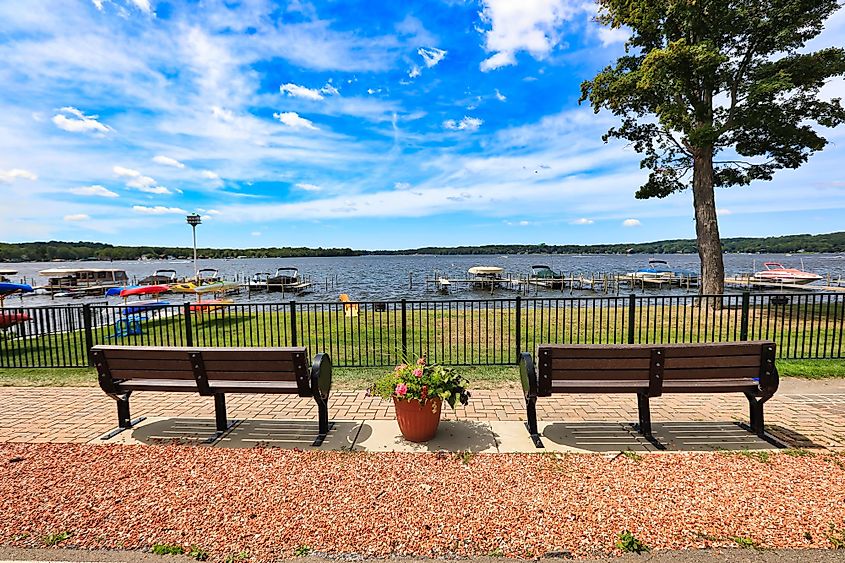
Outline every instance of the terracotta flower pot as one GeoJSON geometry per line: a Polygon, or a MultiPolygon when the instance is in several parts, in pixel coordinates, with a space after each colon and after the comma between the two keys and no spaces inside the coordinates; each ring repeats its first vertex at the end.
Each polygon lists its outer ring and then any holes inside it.
{"type": "Polygon", "coordinates": [[[422,405],[418,399],[405,400],[393,397],[397,421],[401,432],[405,439],[412,442],[424,442],[433,438],[436,434],[440,419],[442,402],[440,398],[429,399],[422,405]]]}

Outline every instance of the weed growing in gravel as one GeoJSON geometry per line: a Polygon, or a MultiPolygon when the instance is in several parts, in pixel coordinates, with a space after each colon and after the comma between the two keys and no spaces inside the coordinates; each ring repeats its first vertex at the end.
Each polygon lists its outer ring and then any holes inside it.
{"type": "Polygon", "coordinates": [[[812,542],[813,541],[813,537],[810,531],[805,531],[803,535],[804,539],[808,541],[808,542],[812,542]]]}
{"type": "Polygon", "coordinates": [[[734,542],[741,547],[746,548],[752,548],[756,547],[756,543],[753,539],[745,537],[738,536],[734,537],[733,536],[729,538],[734,542]]]}
{"type": "Polygon", "coordinates": [[[695,532],[696,533],[694,535],[698,538],[706,540],[715,542],[720,540],[719,536],[714,536],[705,532],[695,532]]]}
{"type": "Polygon", "coordinates": [[[737,456],[738,455],[759,461],[761,463],[767,463],[770,457],[770,453],[766,450],[761,451],[742,450],[737,452],[737,456]]]}
{"type": "Polygon", "coordinates": [[[308,556],[311,552],[311,548],[306,545],[299,545],[294,550],[294,555],[297,557],[304,557],[308,556]]]}
{"type": "Polygon", "coordinates": [[[503,551],[500,547],[496,547],[496,548],[490,550],[486,555],[488,557],[501,557],[505,556],[503,551]]]}
{"type": "Polygon", "coordinates": [[[11,537],[12,541],[21,541],[29,538],[31,534],[25,533],[21,533],[23,534],[15,534],[11,537]]]}
{"type": "Polygon", "coordinates": [[[184,554],[184,548],[178,545],[162,544],[154,544],[152,548],[152,553],[159,555],[180,555],[184,554]]]}
{"type": "Polygon", "coordinates": [[[841,529],[836,527],[832,522],[829,527],[829,531],[827,537],[830,542],[835,549],[845,549],[845,529],[841,529]]]}
{"type": "Polygon", "coordinates": [[[224,559],[224,563],[236,563],[244,561],[250,557],[250,552],[245,550],[239,552],[235,554],[235,553],[227,555],[224,559]]]}
{"type": "Polygon", "coordinates": [[[43,540],[44,546],[54,546],[68,539],[71,535],[71,532],[63,531],[58,533],[49,533],[44,536],[43,540]]]}
{"type": "Polygon", "coordinates": [[[187,555],[192,558],[198,561],[206,561],[209,557],[208,553],[203,549],[197,546],[191,546],[189,551],[187,555]]]}
{"type": "Polygon", "coordinates": [[[460,460],[463,465],[469,465],[470,460],[476,455],[472,452],[468,450],[466,451],[460,451],[455,453],[456,457],[460,460]]]}
{"type": "Polygon", "coordinates": [[[640,461],[644,458],[641,455],[631,450],[625,450],[620,452],[623,456],[634,461],[640,461]]]}
{"type": "Polygon", "coordinates": [[[793,457],[815,457],[816,454],[805,449],[799,448],[788,448],[780,451],[781,454],[787,455],[793,457]]]}
{"type": "Polygon", "coordinates": [[[628,553],[635,553],[639,554],[649,552],[651,549],[638,539],[629,531],[627,530],[619,534],[615,543],[615,546],[622,551],[628,553]]]}

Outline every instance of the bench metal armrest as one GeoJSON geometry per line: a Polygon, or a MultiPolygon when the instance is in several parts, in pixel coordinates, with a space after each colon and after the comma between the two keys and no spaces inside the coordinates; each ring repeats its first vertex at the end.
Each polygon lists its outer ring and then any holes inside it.
{"type": "Polygon", "coordinates": [[[773,396],[779,387],[779,377],[775,362],[776,352],[774,343],[768,343],[763,346],[761,354],[761,367],[759,379],[759,391],[762,396],[767,397],[773,396]]]}
{"type": "Polygon", "coordinates": [[[526,398],[537,397],[537,376],[536,371],[531,353],[524,352],[520,355],[519,364],[521,381],[524,394],[526,398]]]}
{"type": "Polygon", "coordinates": [[[324,399],[328,397],[332,383],[332,366],[330,358],[327,353],[319,353],[314,358],[312,365],[310,377],[311,393],[314,397],[320,396],[324,399]]]}

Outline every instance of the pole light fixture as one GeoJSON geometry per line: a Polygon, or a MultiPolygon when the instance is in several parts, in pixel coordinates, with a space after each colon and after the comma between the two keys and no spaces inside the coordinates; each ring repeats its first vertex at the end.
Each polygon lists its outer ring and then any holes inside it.
{"type": "Polygon", "coordinates": [[[197,214],[191,214],[186,217],[188,225],[191,225],[193,233],[193,258],[195,273],[195,280],[198,280],[197,255],[196,230],[197,225],[201,224],[201,216],[197,214]]]}

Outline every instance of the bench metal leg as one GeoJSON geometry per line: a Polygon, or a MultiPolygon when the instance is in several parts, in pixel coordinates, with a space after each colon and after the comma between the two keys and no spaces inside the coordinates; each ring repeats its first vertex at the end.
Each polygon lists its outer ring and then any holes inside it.
{"type": "Polygon", "coordinates": [[[750,420],[750,425],[751,431],[755,433],[758,437],[765,438],[764,422],[763,405],[766,399],[757,399],[753,394],[745,393],[746,396],[749,402],[750,420]]]}
{"type": "Polygon", "coordinates": [[[329,418],[327,404],[327,400],[322,397],[318,392],[314,392],[314,398],[318,408],[318,415],[319,433],[312,445],[316,447],[321,446],[327,436],[328,432],[334,427],[334,423],[329,421],[329,418]]]}
{"type": "Polygon", "coordinates": [[[526,406],[527,420],[525,425],[532,440],[536,448],[545,448],[539,436],[536,414],[536,397],[526,397],[526,406]]]}
{"type": "Polygon", "coordinates": [[[215,421],[216,431],[214,435],[205,440],[205,443],[212,443],[221,437],[228,430],[240,422],[239,420],[234,420],[228,421],[225,402],[225,395],[222,393],[214,393],[215,417],[215,421]]]}
{"type": "Polygon", "coordinates": [[[112,395],[115,399],[117,404],[118,424],[118,428],[111,431],[101,437],[101,440],[107,440],[117,435],[125,430],[130,429],[147,418],[141,417],[131,420],[129,400],[130,392],[122,396],[112,395]]]}
{"type": "Polygon", "coordinates": [[[639,421],[638,430],[646,439],[653,439],[651,423],[649,397],[642,393],[637,393],[639,421]]]}

